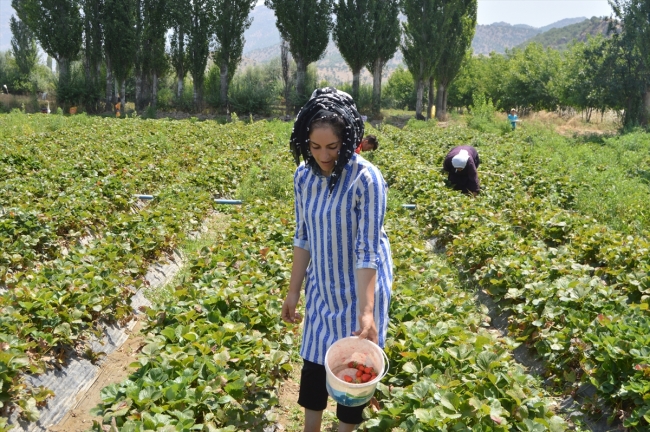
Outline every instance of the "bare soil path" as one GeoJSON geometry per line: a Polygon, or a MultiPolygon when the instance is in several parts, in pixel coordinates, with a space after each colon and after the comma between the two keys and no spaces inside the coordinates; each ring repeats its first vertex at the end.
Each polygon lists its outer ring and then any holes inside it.
{"type": "Polygon", "coordinates": [[[94,421],[101,421],[101,417],[91,415],[89,411],[101,402],[100,393],[101,389],[111,384],[123,381],[134,369],[129,368],[129,364],[136,361],[136,357],[143,345],[144,338],[140,333],[141,325],[139,321],[132,331],[127,340],[120,348],[103,359],[98,376],[90,388],[86,391],[77,395],[75,405],[59,424],[48,429],[53,432],[81,432],[89,430],[92,426],[94,421]]]}

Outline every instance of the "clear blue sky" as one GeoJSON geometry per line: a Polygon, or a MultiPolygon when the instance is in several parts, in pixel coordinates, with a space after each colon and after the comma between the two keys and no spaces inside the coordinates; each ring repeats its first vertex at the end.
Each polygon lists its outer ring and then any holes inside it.
{"type": "Polygon", "coordinates": [[[502,21],[512,24],[526,24],[536,27],[541,27],[565,18],[601,16],[610,16],[612,12],[607,0],[479,0],[478,19],[478,24],[489,24],[502,21]]]}

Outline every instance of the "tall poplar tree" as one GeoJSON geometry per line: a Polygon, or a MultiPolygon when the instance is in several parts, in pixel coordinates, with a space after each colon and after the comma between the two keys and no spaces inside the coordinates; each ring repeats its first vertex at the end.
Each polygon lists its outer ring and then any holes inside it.
{"type": "Polygon", "coordinates": [[[474,36],[477,22],[477,0],[454,0],[445,2],[442,11],[446,18],[441,34],[442,38],[440,46],[441,48],[433,74],[437,86],[436,105],[436,119],[445,121],[447,113],[447,89],[458,73],[474,36]]]}
{"type": "Polygon", "coordinates": [[[13,16],[10,19],[10,28],[12,35],[11,43],[12,51],[17,66],[20,73],[24,78],[28,77],[38,62],[38,50],[35,37],[33,33],[25,23],[13,16]]]}
{"type": "Polygon", "coordinates": [[[211,4],[212,0],[192,0],[191,5],[191,13],[188,30],[188,40],[187,51],[189,68],[193,81],[193,100],[195,109],[200,110],[202,106],[203,85],[205,77],[205,71],[209,55],[210,42],[210,38],[214,22],[214,10],[211,4]]]}
{"type": "Polygon", "coordinates": [[[216,45],[213,57],[214,62],[220,67],[220,100],[223,107],[227,106],[228,100],[228,86],[237,67],[241,60],[244,44],[244,40],[243,35],[245,30],[249,28],[252,22],[249,16],[256,4],[256,0],[215,0],[215,17],[214,30],[216,45]]]}
{"type": "Polygon", "coordinates": [[[650,125],[650,2],[646,0],[609,0],[615,16],[622,22],[622,32],[614,34],[614,39],[627,67],[626,75],[621,77],[625,82],[625,114],[624,121],[625,125],[641,124],[645,126],[650,125]]]}
{"type": "Polygon", "coordinates": [[[368,31],[369,21],[369,4],[370,0],[340,0],[334,5],[334,9],[336,16],[336,23],[333,30],[333,38],[343,58],[351,70],[353,75],[352,88],[352,96],[357,101],[359,96],[360,74],[361,70],[366,66],[371,59],[367,49],[374,36],[368,31]]]}
{"type": "Polygon", "coordinates": [[[83,22],[77,0],[12,0],[12,5],[18,16],[30,29],[34,34],[43,50],[57,61],[59,74],[59,87],[63,88],[68,82],[70,63],[78,57],[82,42],[83,22]]]}
{"type": "Polygon", "coordinates": [[[283,87],[283,93],[285,101],[285,113],[288,117],[291,113],[290,94],[291,85],[290,68],[290,56],[288,43],[283,39],[281,41],[281,63],[283,87]]]}
{"type": "Polygon", "coordinates": [[[185,76],[187,75],[189,62],[187,50],[188,34],[188,30],[190,25],[191,9],[189,0],[174,0],[170,6],[169,14],[172,31],[170,42],[170,59],[176,73],[177,83],[176,97],[180,99],[182,95],[185,76]]]}
{"type": "Polygon", "coordinates": [[[323,56],[329,40],[329,34],[333,26],[332,21],[333,0],[265,0],[265,5],[274,11],[277,19],[276,24],[282,38],[288,42],[290,51],[296,63],[297,70],[296,83],[297,100],[296,109],[308,98],[312,89],[305,89],[305,81],[308,65],[318,60],[323,56]]]}
{"type": "Polygon", "coordinates": [[[143,57],[143,70],[148,79],[147,81],[150,91],[144,92],[150,95],[150,103],[155,108],[157,101],[158,79],[165,73],[168,67],[168,63],[165,51],[166,35],[167,30],[170,24],[171,17],[168,11],[171,1],[169,0],[143,0],[143,9],[145,12],[142,38],[147,47],[143,57]]]}
{"type": "Polygon", "coordinates": [[[136,111],[141,112],[144,106],[143,95],[143,85],[145,80],[144,59],[149,49],[149,44],[147,40],[144,36],[145,17],[148,12],[144,7],[144,0],[133,0],[135,5],[134,11],[135,13],[135,56],[134,61],[135,95],[134,99],[136,111]]]}
{"type": "Polygon", "coordinates": [[[444,0],[404,0],[402,5],[404,14],[408,20],[403,25],[404,37],[401,48],[405,62],[414,79],[416,86],[416,118],[422,118],[424,81],[431,76],[441,48],[438,40],[441,29],[446,18],[440,11],[444,0]]]}
{"type": "Polygon", "coordinates": [[[83,45],[85,81],[86,87],[85,91],[86,95],[85,99],[86,109],[92,111],[97,111],[99,108],[98,104],[101,92],[99,83],[103,56],[103,37],[102,20],[103,0],[81,0],[84,26],[83,45]]]}
{"type": "Polygon", "coordinates": [[[371,40],[366,49],[369,54],[370,58],[366,66],[373,76],[373,86],[372,109],[373,115],[379,115],[381,107],[381,86],[383,66],[393,57],[399,46],[401,35],[401,31],[398,18],[399,12],[399,0],[370,0],[368,4],[369,10],[369,20],[366,29],[372,36],[371,40]]]}
{"type": "Polygon", "coordinates": [[[133,68],[137,48],[136,39],[136,6],[134,1],[130,0],[105,0],[105,6],[103,15],[103,19],[105,40],[105,50],[110,59],[110,63],[114,78],[118,86],[121,85],[121,96],[122,112],[124,113],[125,96],[126,86],[126,79],[133,68]]]}

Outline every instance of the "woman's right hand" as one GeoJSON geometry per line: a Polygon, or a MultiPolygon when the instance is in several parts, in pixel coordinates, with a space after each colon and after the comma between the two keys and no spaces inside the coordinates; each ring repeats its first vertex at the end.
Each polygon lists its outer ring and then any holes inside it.
{"type": "Polygon", "coordinates": [[[296,307],[298,302],[300,298],[300,291],[294,292],[290,290],[283,304],[282,309],[281,317],[283,321],[289,323],[293,323],[300,322],[301,316],[296,313],[296,307]]]}

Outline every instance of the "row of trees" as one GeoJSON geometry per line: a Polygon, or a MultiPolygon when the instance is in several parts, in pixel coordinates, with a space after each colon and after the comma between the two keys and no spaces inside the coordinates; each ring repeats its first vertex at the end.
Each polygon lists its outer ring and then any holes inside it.
{"type": "MultiPolygon", "coordinates": [[[[176,96],[180,97],[187,74],[192,76],[195,107],[201,107],[206,68],[210,55],[221,73],[220,102],[224,108],[228,103],[228,86],[241,59],[244,42],[243,33],[251,24],[250,14],[256,0],[11,0],[19,19],[12,18],[12,29],[16,43],[12,50],[21,70],[33,69],[36,58],[36,39],[47,54],[57,61],[59,73],[57,92],[60,104],[79,97],[71,89],[71,62],[82,59],[85,88],[81,99],[88,110],[101,109],[99,102],[103,95],[106,110],[110,108],[117,94],[125,94],[127,77],[135,76],[135,106],[140,110],[148,104],[156,105],[159,77],[173,71],[177,80],[176,96]]],[[[275,12],[278,28],[282,37],[282,61],[286,100],[292,111],[298,108],[312,91],[304,86],[307,66],[322,57],[331,36],[353,73],[352,94],[358,98],[360,72],[365,66],[373,75],[373,113],[378,114],[381,106],[381,83],[383,68],[401,45],[409,66],[420,65],[419,84],[426,78],[438,85],[439,112],[444,115],[449,84],[458,71],[473,35],[476,22],[476,0],[266,0],[264,4],[275,12]],[[292,98],[288,85],[289,53],[296,64],[295,90],[292,98]],[[401,10],[408,21],[401,25],[398,16],[401,10]]],[[[422,111],[420,102],[418,116],[422,111]]]]}
{"type": "Polygon", "coordinates": [[[549,111],[575,109],[583,112],[586,119],[590,120],[593,113],[614,110],[621,113],[625,126],[648,125],[650,113],[650,22],[647,18],[650,14],[650,3],[639,0],[613,2],[615,18],[610,21],[610,38],[600,36],[572,45],[570,49],[564,52],[544,48],[537,44],[531,44],[522,50],[514,50],[502,55],[466,57],[459,74],[449,93],[450,105],[457,107],[471,107],[476,95],[483,95],[494,102],[496,108],[506,111],[515,106],[520,112],[545,110],[549,111]]]}
{"type": "Polygon", "coordinates": [[[243,48],[243,33],[251,22],[248,17],[256,2],[250,0],[11,0],[19,19],[12,18],[12,31],[17,45],[12,47],[15,59],[32,58],[28,54],[36,39],[47,54],[57,61],[59,74],[57,94],[60,103],[66,103],[70,93],[70,64],[81,58],[84,67],[86,88],[83,97],[87,110],[98,109],[102,91],[101,79],[106,78],[104,94],[106,109],[110,109],[121,87],[121,95],[125,93],[126,80],[132,73],[135,77],[135,103],[138,110],[149,104],[155,105],[159,78],[173,66],[178,79],[178,95],[182,93],[182,84],[189,71],[193,79],[196,105],[201,105],[203,80],[210,53],[222,71],[222,94],[227,95],[227,86],[233,71],[240,60],[243,48]],[[166,51],[167,33],[171,30],[171,49],[166,51]]]}
{"type": "Polygon", "coordinates": [[[298,94],[302,94],[300,72],[310,62],[318,60],[324,52],[329,38],[329,29],[333,27],[333,39],[353,74],[352,91],[354,99],[358,98],[360,72],[365,66],[373,76],[373,92],[372,113],[378,115],[381,105],[381,80],[383,67],[394,55],[400,45],[409,69],[417,74],[418,90],[417,116],[422,117],[422,92],[424,79],[428,79],[432,90],[434,80],[437,85],[437,117],[442,118],[446,117],[447,88],[457,74],[473,37],[476,24],[477,0],[342,0],[335,4],[325,0],[314,1],[311,8],[305,6],[310,2],[290,0],[266,0],[266,5],[275,11],[278,19],[278,27],[283,38],[288,41],[290,50],[298,66],[298,94]],[[400,26],[398,15],[401,10],[408,20],[400,26]],[[336,17],[336,23],[332,24],[332,10],[336,17]]]}
{"type": "Polygon", "coordinates": [[[356,99],[359,94],[359,75],[364,66],[373,74],[373,113],[379,114],[381,99],[381,79],[384,66],[394,55],[400,43],[399,0],[339,0],[337,4],[332,0],[266,0],[264,4],[275,12],[279,31],[296,63],[297,69],[296,89],[297,97],[294,110],[302,104],[313,89],[306,89],[304,85],[304,77],[309,64],[322,58],[331,34],[342,56],[352,71],[353,75],[352,96],[356,99]],[[337,17],[334,24],[333,13],[337,17]]]}
{"type": "Polygon", "coordinates": [[[429,80],[429,106],[427,110],[427,119],[431,114],[431,109],[433,104],[435,84],[437,84],[436,107],[436,117],[443,120],[446,116],[448,88],[458,73],[473,38],[477,19],[477,0],[457,0],[453,1],[441,0],[404,0],[404,11],[408,20],[404,27],[404,42],[402,48],[404,59],[415,80],[417,86],[416,107],[416,117],[422,118],[424,81],[429,80]]]}

